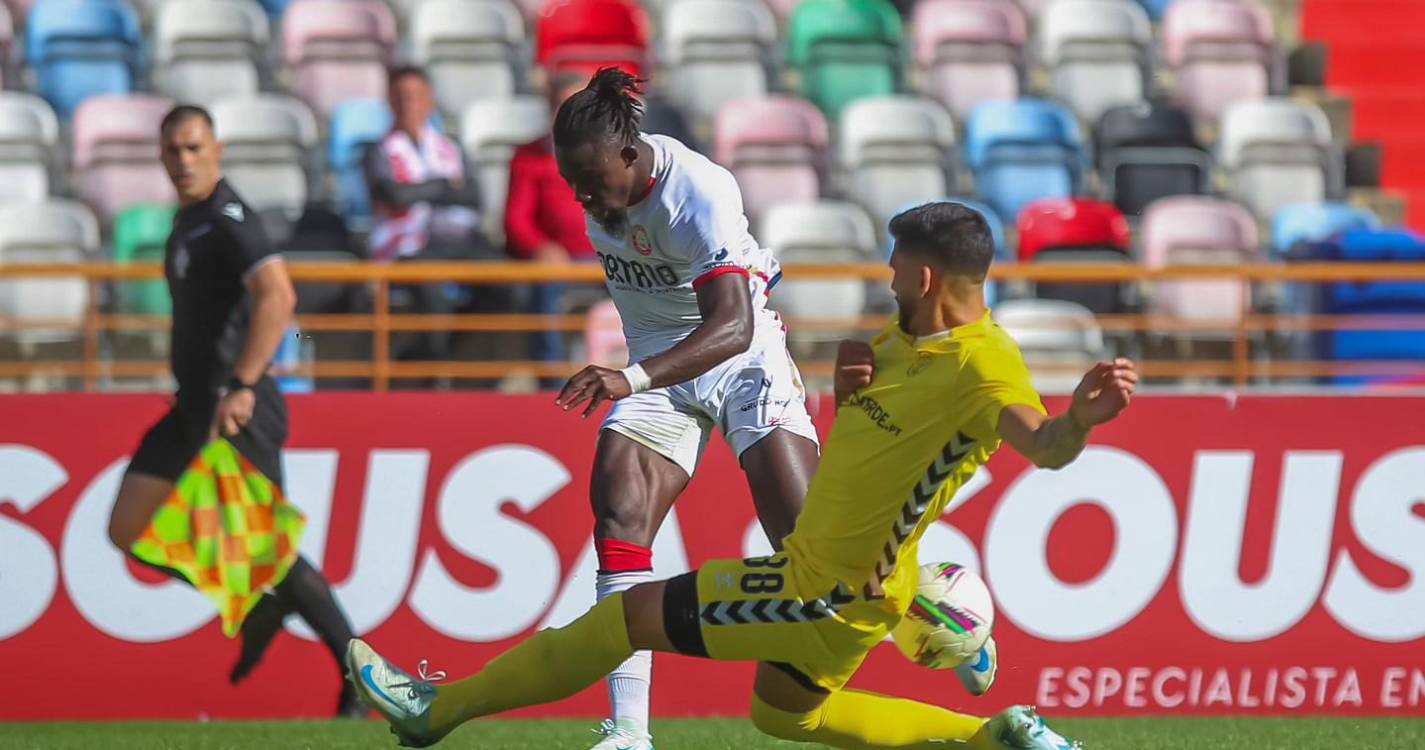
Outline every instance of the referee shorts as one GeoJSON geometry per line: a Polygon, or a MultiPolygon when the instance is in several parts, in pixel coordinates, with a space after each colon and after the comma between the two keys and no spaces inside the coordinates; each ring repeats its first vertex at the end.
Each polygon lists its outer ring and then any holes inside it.
{"type": "MultiPolygon", "coordinates": [[[[192,398],[181,392],[174,406],[147,431],[128,465],[127,473],[151,475],[175,483],[207,443],[217,406],[217,395],[192,398]]],[[[238,434],[228,438],[237,450],[280,488],[283,484],[281,450],[288,434],[288,420],[285,400],[272,378],[263,377],[255,387],[256,401],[252,418],[238,434]]]]}
{"type": "Polygon", "coordinates": [[[780,553],[772,556],[742,560],[716,560],[691,573],[671,579],[666,586],[664,604],[665,627],[672,645],[682,654],[720,660],[769,662],[815,693],[839,691],[857,671],[871,649],[887,637],[904,612],[898,597],[870,596],[842,585],[801,582],[796,558],[780,553]]]}

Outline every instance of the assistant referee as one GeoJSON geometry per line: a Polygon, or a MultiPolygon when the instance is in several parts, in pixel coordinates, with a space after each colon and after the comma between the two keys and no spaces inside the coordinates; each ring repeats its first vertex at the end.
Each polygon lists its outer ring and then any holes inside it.
{"type": "MultiPolygon", "coordinates": [[[[117,548],[127,553],[149,524],[155,512],[172,493],[179,478],[206,444],[221,434],[259,470],[280,487],[283,483],[281,452],[288,430],[287,405],[267,370],[294,314],[296,295],[283,262],[261,228],[258,217],[221,177],[221,146],[215,138],[211,116],[202,107],[178,106],[165,115],[160,127],[162,162],[181,203],[165,251],[165,274],[173,305],[169,360],[178,387],[172,408],[146,432],[125,473],[109,522],[109,537],[117,548]]],[[[229,678],[235,683],[254,668],[289,612],[299,613],[317,632],[336,660],[340,677],[341,659],[352,630],[321,573],[300,557],[283,582],[253,610],[243,624],[243,650],[229,678]]],[[[363,714],[350,689],[343,689],[337,701],[336,713],[363,714]]]]}

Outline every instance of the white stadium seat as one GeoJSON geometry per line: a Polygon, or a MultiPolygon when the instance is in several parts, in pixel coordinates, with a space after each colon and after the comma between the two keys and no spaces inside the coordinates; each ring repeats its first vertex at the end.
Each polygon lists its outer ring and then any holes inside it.
{"type": "MultiPolygon", "coordinates": [[[[54,263],[81,264],[93,261],[98,251],[100,238],[97,218],[87,207],[76,201],[53,199],[37,203],[0,206],[0,264],[54,263]]],[[[54,321],[61,326],[54,329],[22,329],[16,337],[22,346],[77,339],[89,298],[89,282],[79,277],[0,279],[0,316],[33,321],[54,321]]]]}
{"type": "Polygon", "coordinates": [[[487,233],[497,235],[501,233],[509,180],[509,163],[516,148],[547,134],[550,126],[550,116],[547,102],[540,96],[520,96],[506,100],[499,99],[477,100],[467,107],[461,119],[461,143],[480,182],[480,193],[483,200],[482,213],[487,233]]]}
{"type": "Polygon", "coordinates": [[[510,98],[519,89],[520,67],[517,55],[525,35],[524,21],[518,9],[504,0],[425,0],[415,6],[411,16],[410,37],[414,61],[426,70],[431,79],[439,108],[446,113],[457,116],[476,100],[487,98],[510,98]]]}
{"type": "Polygon", "coordinates": [[[318,131],[315,116],[300,100],[280,95],[265,94],[256,96],[222,100],[212,110],[217,137],[224,145],[224,175],[240,195],[257,211],[279,207],[291,215],[299,214],[308,201],[308,173],[306,159],[318,147],[318,131]]]}
{"type": "Polygon", "coordinates": [[[884,227],[894,213],[908,204],[925,202],[953,192],[953,182],[949,177],[949,154],[955,143],[954,125],[949,115],[941,105],[931,100],[912,96],[898,95],[861,99],[849,105],[842,115],[839,144],[841,163],[850,173],[849,194],[870,211],[875,226],[884,227]]]}
{"type": "Polygon", "coordinates": [[[165,2],[159,9],[153,34],[155,55],[154,83],[157,90],[176,100],[207,106],[223,98],[256,93],[261,87],[260,61],[269,40],[269,28],[266,13],[254,0],[185,0],[165,2]]]}
{"type": "Polygon", "coordinates": [[[46,101],[34,95],[16,92],[0,92],[0,205],[17,202],[32,202],[46,199],[50,189],[50,154],[58,146],[59,128],[54,111],[46,101]]]}

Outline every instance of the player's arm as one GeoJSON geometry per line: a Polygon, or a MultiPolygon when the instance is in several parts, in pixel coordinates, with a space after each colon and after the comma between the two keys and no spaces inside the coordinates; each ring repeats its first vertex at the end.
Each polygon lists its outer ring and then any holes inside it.
{"type": "Polygon", "coordinates": [[[1028,405],[1010,404],[1001,411],[997,431],[1004,441],[1039,467],[1057,469],[1071,463],[1084,450],[1090,430],[1095,426],[1110,421],[1127,407],[1139,380],[1134,364],[1125,357],[1109,362],[1099,363],[1087,373],[1075,391],[1069,408],[1059,416],[1049,417],[1028,405]]]}
{"type": "MultiPolygon", "coordinates": [[[[232,226],[238,257],[233,260],[243,270],[243,281],[252,299],[251,315],[247,334],[234,366],[233,380],[251,386],[263,376],[277,350],[293,316],[297,297],[284,263],[258,226],[232,226]]],[[[215,416],[214,427],[223,435],[234,435],[251,419],[257,396],[251,389],[232,387],[220,402],[215,416]]]]}
{"type": "MultiPolygon", "coordinates": [[[[681,383],[701,375],[720,363],[747,350],[750,346],[754,327],[750,292],[745,272],[717,274],[697,286],[696,296],[702,321],[687,337],[668,350],[645,360],[638,365],[647,381],[639,390],[681,383]]],[[[588,400],[582,415],[588,417],[604,400],[619,400],[633,393],[633,386],[626,371],[590,365],[570,379],[558,396],[557,404],[567,411],[588,400]]]]}

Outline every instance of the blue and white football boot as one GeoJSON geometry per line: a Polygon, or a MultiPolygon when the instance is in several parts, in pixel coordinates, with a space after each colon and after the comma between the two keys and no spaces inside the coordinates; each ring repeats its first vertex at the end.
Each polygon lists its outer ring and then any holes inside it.
{"type": "Polygon", "coordinates": [[[1021,750],[1082,750],[1082,744],[1077,741],[1070,741],[1049,728],[1033,706],[1010,706],[990,721],[999,724],[996,728],[998,739],[1006,745],[1021,750]]]}
{"type": "Polygon", "coordinates": [[[427,673],[427,662],[423,660],[418,664],[418,676],[412,676],[384,659],[360,639],[352,639],[348,645],[345,659],[349,678],[353,683],[361,700],[380,713],[388,722],[393,733],[402,747],[422,748],[433,745],[445,736],[453,727],[442,731],[432,727],[430,713],[436,694],[434,682],[446,678],[443,671],[427,673]]]}

